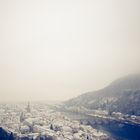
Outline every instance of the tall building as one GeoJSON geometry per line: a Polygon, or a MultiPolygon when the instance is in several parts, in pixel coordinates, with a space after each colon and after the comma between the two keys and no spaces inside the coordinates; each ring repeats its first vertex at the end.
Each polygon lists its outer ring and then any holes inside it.
{"type": "Polygon", "coordinates": [[[24,113],[22,112],[20,116],[20,122],[23,122],[25,119],[24,113]]]}
{"type": "Polygon", "coordinates": [[[29,114],[31,111],[30,104],[29,101],[26,109],[29,114]]]}

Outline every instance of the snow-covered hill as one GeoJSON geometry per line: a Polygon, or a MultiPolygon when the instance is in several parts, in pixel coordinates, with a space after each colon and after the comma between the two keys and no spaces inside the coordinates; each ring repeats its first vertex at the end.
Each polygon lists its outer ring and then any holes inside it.
{"type": "Polygon", "coordinates": [[[136,115],[140,115],[140,74],[136,74],[138,75],[131,75],[118,79],[113,82],[108,86],[100,90],[86,93],[79,96],[75,98],[69,100],[65,102],[65,104],[67,107],[78,106],[83,106],[89,109],[99,109],[107,110],[110,112],[117,111],[121,112],[125,114],[136,115]]]}

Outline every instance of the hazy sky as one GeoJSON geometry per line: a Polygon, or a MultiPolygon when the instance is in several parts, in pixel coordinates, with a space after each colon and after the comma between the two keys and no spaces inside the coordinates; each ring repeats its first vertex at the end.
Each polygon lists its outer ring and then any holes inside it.
{"type": "Polygon", "coordinates": [[[19,100],[64,100],[76,96],[85,92],[99,89],[104,87],[117,78],[132,73],[139,72],[140,68],[140,0],[0,0],[0,101],[19,100]]]}

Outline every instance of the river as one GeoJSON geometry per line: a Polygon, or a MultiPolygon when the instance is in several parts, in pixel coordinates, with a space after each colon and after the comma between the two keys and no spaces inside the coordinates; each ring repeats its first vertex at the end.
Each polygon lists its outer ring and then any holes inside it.
{"type": "Polygon", "coordinates": [[[63,112],[64,114],[65,115],[74,120],[78,120],[82,122],[83,121],[84,123],[84,121],[86,122],[94,128],[98,129],[107,133],[112,137],[113,137],[117,140],[140,140],[140,127],[139,125],[129,124],[131,123],[126,124],[121,122],[122,123],[118,122],[111,122],[107,124],[98,124],[96,123],[95,125],[95,117],[90,116],[86,115],[79,114],[77,113],[63,112]]]}

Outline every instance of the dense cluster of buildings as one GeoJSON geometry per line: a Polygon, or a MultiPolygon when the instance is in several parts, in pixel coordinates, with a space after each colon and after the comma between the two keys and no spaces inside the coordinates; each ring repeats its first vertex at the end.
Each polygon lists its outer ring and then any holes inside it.
{"type": "Polygon", "coordinates": [[[107,140],[111,139],[108,135],[104,133],[92,128],[91,126],[82,124],[80,122],[73,120],[70,119],[58,112],[49,108],[47,104],[41,103],[34,103],[31,107],[30,103],[27,104],[23,103],[19,103],[17,104],[0,104],[0,126],[4,129],[10,132],[14,135],[15,140],[94,140],[107,140]]]}

